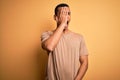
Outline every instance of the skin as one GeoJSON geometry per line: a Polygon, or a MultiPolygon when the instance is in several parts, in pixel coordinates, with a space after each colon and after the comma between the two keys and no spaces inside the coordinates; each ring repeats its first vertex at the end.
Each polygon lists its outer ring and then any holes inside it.
{"type": "MultiPolygon", "coordinates": [[[[53,51],[54,50],[62,35],[65,34],[69,33],[70,31],[68,28],[69,23],[71,18],[70,13],[70,8],[68,7],[59,7],[58,10],[57,15],[54,15],[54,20],[56,21],[57,25],[56,29],[54,30],[52,35],[46,40],[42,43],[42,47],[48,51],[53,51]]],[[[88,56],[80,56],[79,60],[81,65],[78,71],[78,73],[75,78],[74,80],[82,80],[82,79],[86,72],[88,67],[88,56]]]]}
{"type": "Polygon", "coordinates": [[[75,79],[76,80],[82,80],[82,79],[84,76],[88,68],[88,56],[80,56],[80,60],[79,58],[81,66],[80,67],[77,75],[75,79]]]}

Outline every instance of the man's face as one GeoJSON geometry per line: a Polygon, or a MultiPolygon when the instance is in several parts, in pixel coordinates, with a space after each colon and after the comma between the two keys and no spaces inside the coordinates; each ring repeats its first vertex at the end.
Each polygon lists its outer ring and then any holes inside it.
{"type": "Polygon", "coordinates": [[[59,25],[59,21],[58,21],[62,13],[60,13],[64,10],[66,13],[67,11],[67,16],[66,14],[67,18],[67,25],[68,25],[71,19],[71,18],[70,14],[71,16],[70,8],[69,7],[60,7],[59,6],[58,11],[56,16],[58,20],[56,20],[59,25]]]}

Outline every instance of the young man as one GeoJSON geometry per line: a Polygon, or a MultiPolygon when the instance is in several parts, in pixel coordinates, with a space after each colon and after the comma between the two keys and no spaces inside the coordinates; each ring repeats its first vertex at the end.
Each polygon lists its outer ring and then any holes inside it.
{"type": "Polygon", "coordinates": [[[85,43],[85,41],[82,35],[75,33],[68,29],[68,25],[70,21],[71,17],[70,14],[71,14],[69,6],[66,4],[62,3],[62,4],[57,5],[55,9],[55,13],[54,18],[57,24],[57,26],[55,30],[51,31],[44,32],[41,37],[42,47],[43,49],[47,50],[49,58],[48,56],[48,60],[47,75],[47,80],[82,80],[82,79],[86,72],[88,67],[88,52],[85,43]]]}

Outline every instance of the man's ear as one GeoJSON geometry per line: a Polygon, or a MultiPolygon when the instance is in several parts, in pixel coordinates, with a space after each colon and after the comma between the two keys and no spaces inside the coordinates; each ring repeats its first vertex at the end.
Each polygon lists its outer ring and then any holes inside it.
{"type": "Polygon", "coordinates": [[[58,17],[55,15],[54,16],[54,20],[57,21],[58,21],[58,17]]]}

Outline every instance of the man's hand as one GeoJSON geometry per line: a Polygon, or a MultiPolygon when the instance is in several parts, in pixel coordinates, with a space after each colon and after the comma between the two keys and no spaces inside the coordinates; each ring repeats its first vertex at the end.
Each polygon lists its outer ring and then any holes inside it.
{"type": "Polygon", "coordinates": [[[62,7],[58,14],[58,18],[57,16],[58,20],[58,24],[60,25],[64,25],[64,27],[67,27],[67,23],[68,19],[67,21],[68,13],[68,12],[66,8],[67,7],[62,7]]]}

